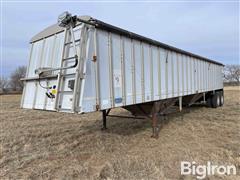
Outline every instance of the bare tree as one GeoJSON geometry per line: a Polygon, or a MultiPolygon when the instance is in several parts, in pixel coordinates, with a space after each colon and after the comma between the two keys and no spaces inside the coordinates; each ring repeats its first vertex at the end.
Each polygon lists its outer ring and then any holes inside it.
{"type": "Polygon", "coordinates": [[[235,82],[239,84],[240,80],[240,65],[226,65],[224,68],[224,80],[227,82],[235,82]]]}
{"type": "Polygon", "coordinates": [[[10,80],[10,85],[13,91],[22,91],[23,89],[23,83],[24,82],[20,81],[20,79],[25,77],[26,71],[26,66],[22,66],[18,67],[11,75],[10,80]]]}
{"type": "Polygon", "coordinates": [[[3,76],[1,76],[0,79],[0,92],[3,92],[4,93],[7,89],[9,82],[10,81],[6,80],[8,79],[3,76]]]}

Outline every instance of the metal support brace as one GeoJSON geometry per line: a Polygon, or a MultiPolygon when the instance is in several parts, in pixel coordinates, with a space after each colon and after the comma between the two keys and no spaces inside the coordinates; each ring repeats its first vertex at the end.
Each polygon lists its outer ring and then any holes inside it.
{"type": "Polygon", "coordinates": [[[170,99],[166,99],[168,100],[154,102],[151,113],[152,115],[152,125],[153,133],[151,137],[156,138],[158,138],[159,133],[160,129],[158,122],[159,118],[163,118],[164,116],[165,111],[173,105],[175,104],[178,99],[179,98],[174,98],[170,99]]]}
{"type": "Polygon", "coordinates": [[[204,94],[201,93],[197,94],[193,95],[193,96],[188,105],[189,106],[191,106],[193,104],[203,96],[203,95],[204,94]]]}

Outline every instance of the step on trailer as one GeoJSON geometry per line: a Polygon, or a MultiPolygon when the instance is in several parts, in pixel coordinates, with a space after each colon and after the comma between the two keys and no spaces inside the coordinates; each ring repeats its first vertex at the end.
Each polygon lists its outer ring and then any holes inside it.
{"type": "Polygon", "coordinates": [[[159,129],[158,124],[158,120],[159,116],[163,115],[170,106],[178,104],[181,111],[183,105],[191,105],[196,102],[205,102],[208,106],[216,108],[223,105],[223,64],[191,53],[133,33],[100,21],[89,16],[72,16],[69,12],[64,12],[58,19],[58,23],[47,28],[36,35],[30,40],[31,47],[29,63],[27,71],[26,78],[22,79],[24,82],[24,88],[21,105],[21,108],[36,109],[61,112],[84,113],[98,111],[102,111],[103,117],[103,128],[106,128],[106,117],[112,108],[121,107],[128,110],[135,116],[140,115],[144,115],[152,119],[153,137],[157,137],[159,129]]]}

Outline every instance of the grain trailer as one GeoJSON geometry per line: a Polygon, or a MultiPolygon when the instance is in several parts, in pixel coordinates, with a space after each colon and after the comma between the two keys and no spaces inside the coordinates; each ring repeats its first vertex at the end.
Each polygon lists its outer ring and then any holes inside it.
{"type": "Polygon", "coordinates": [[[29,63],[26,76],[23,80],[24,82],[24,89],[21,104],[22,108],[74,113],[85,113],[97,111],[102,111],[103,115],[103,127],[106,128],[106,117],[112,108],[121,107],[126,109],[134,115],[146,115],[152,119],[153,132],[153,136],[157,137],[159,129],[157,123],[158,116],[163,114],[169,106],[178,104],[181,110],[182,105],[190,105],[201,100],[210,106],[215,108],[223,105],[223,64],[142,36],[103,22],[89,16],[73,16],[67,12],[58,17],[58,23],[48,27],[33,37],[30,42],[31,47],[30,54],[29,63]]]}

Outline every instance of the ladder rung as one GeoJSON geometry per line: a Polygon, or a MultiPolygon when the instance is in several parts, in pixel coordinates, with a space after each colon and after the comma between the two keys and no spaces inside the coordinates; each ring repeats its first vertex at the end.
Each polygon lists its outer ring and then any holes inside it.
{"type": "MultiPolygon", "coordinates": [[[[65,45],[68,45],[74,43],[72,41],[70,42],[65,43],[65,45]]],[[[75,43],[80,41],[80,39],[76,39],[78,40],[75,40],[75,43]]]]}
{"type": "Polygon", "coordinates": [[[71,59],[75,59],[77,57],[73,56],[72,57],[64,58],[63,61],[70,60],[71,59]]]}
{"type": "Polygon", "coordinates": [[[71,76],[77,74],[75,73],[72,73],[68,74],[63,74],[60,76],[71,76]]]}

